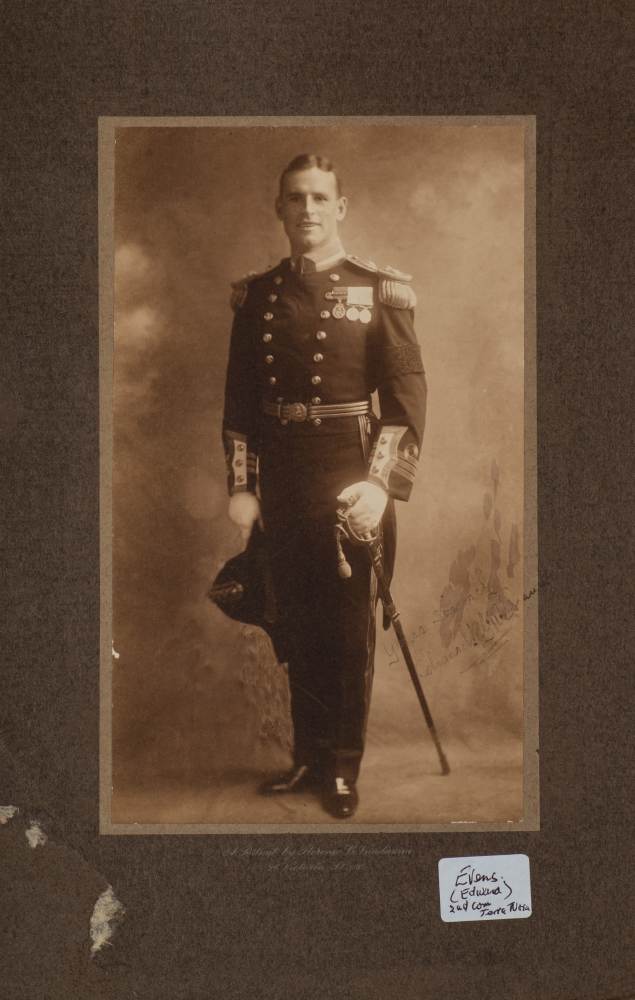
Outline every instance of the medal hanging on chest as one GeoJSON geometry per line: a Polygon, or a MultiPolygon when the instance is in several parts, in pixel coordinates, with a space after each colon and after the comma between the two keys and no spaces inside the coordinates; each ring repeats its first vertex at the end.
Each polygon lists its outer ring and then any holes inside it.
{"type": "Polygon", "coordinates": [[[332,301],[335,300],[336,304],[332,308],[332,314],[333,318],[338,320],[343,318],[346,314],[346,308],[343,303],[347,296],[349,290],[345,287],[336,287],[325,293],[325,298],[332,301]]]}
{"type": "Polygon", "coordinates": [[[351,321],[366,324],[370,323],[372,318],[373,294],[373,288],[369,286],[353,286],[348,288],[346,302],[346,317],[351,321]]]}
{"type": "Polygon", "coordinates": [[[372,318],[372,289],[364,287],[336,287],[324,293],[326,299],[331,301],[336,300],[331,312],[333,319],[339,320],[346,317],[350,321],[355,322],[359,321],[363,324],[368,324],[372,318]]]}

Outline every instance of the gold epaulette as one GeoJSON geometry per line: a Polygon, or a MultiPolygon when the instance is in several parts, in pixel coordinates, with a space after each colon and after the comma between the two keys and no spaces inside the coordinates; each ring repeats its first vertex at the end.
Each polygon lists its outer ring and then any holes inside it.
{"type": "Polygon", "coordinates": [[[410,285],[395,279],[382,277],[379,284],[378,293],[380,302],[385,305],[395,308],[404,309],[414,309],[417,301],[415,292],[410,285]]]}
{"type": "Polygon", "coordinates": [[[243,306],[247,296],[249,284],[257,278],[261,277],[275,269],[270,267],[261,272],[251,271],[246,274],[241,278],[231,283],[232,292],[230,298],[231,308],[235,311],[243,306]]]}
{"type": "Polygon", "coordinates": [[[357,257],[349,254],[346,259],[355,266],[377,275],[380,279],[378,290],[380,303],[396,308],[413,309],[416,304],[416,296],[414,290],[407,284],[413,279],[411,275],[388,266],[377,265],[374,261],[357,257]]]}

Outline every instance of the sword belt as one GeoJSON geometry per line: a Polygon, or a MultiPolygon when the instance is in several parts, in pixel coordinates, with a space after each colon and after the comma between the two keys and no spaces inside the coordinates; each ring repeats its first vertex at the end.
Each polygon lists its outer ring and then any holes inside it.
{"type": "Polygon", "coordinates": [[[279,419],[283,425],[289,422],[320,421],[326,418],[353,416],[359,416],[369,413],[371,409],[370,401],[366,400],[358,402],[329,404],[306,404],[298,402],[286,403],[275,403],[263,400],[262,409],[265,414],[279,419]]]}

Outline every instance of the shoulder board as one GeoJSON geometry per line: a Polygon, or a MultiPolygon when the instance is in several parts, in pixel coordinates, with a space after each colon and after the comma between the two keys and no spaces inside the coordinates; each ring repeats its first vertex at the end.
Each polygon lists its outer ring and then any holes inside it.
{"type": "Polygon", "coordinates": [[[412,279],[412,275],[398,270],[389,266],[381,266],[369,259],[361,258],[354,255],[347,255],[346,260],[355,266],[365,270],[377,274],[381,277],[391,278],[403,282],[410,282],[412,279]]]}
{"type": "Polygon", "coordinates": [[[378,291],[380,303],[394,308],[407,309],[413,309],[416,305],[416,294],[410,285],[392,278],[381,277],[378,291]]]}
{"type": "Polygon", "coordinates": [[[346,260],[353,265],[361,269],[375,273],[379,271],[378,265],[374,261],[367,259],[358,257],[354,255],[347,255],[346,260]]]}
{"type": "Polygon", "coordinates": [[[398,270],[386,265],[378,268],[378,271],[381,276],[401,282],[411,282],[413,275],[398,270]]]}
{"type": "Polygon", "coordinates": [[[268,268],[261,272],[251,271],[246,274],[241,278],[231,282],[231,286],[232,290],[230,298],[231,307],[235,311],[243,306],[247,296],[249,284],[258,278],[262,277],[276,270],[278,265],[268,268]]]}

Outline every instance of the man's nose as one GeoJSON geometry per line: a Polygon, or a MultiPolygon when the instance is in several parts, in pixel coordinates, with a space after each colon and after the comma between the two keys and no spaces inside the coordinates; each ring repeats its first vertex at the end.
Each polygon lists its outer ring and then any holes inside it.
{"type": "Polygon", "coordinates": [[[312,195],[309,194],[304,197],[304,208],[306,212],[311,212],[315,210],[317,203],[312,195]]]}

